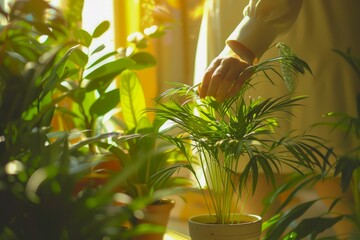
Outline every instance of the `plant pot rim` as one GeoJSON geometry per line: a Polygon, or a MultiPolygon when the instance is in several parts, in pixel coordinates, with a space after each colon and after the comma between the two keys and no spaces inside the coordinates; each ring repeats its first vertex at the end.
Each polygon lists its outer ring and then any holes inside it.
{"type": "Polygon", "coordinates": [[[175,200],[174,199],[166,198],[163,198],[159,199],[150,204],[151,205],[156,205],[171,204],[175,204],[175,200]]]}
{"type": "Polygon", "coordinates": [[[242,222],[238,223],[220,224],[216,223],[216,219],[215,215],[205,214],[207,215],[200,215],[190,218],[188,222],[189,226],[189,233],[191,238],[195,240],[212,239],[219,240],[245,239],[250,240],[259,239],[261,233],[261,229],[262,221],[260,216],[249,214],[237,214],[240,221],[242,222]]]}
{"type": "Polygon", "coordinates": [[[216,216],[213,214],[201,214],[203,215],[198,215],[194,216],[189,219],[189,223],[194,223],[200,225],[210,225],[208,224],[215,225],[234,225],[238,224],[243,225],[258,223],[262,224],[261,223],[262,219],[260,216],[253,214],[235,214],[233,215],[240,219],[240,223],[231,223],[225,224],[221,223],[216,223],[216,216]]]}

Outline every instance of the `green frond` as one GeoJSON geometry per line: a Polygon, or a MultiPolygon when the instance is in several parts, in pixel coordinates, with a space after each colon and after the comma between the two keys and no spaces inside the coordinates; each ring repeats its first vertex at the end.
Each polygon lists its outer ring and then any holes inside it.
{"type": "MultiPolygon", "coordinates": [[[[301,167],[314,171],[324,171],[327,167],[329,154],[321,140],[311,135],[302,134],[296,135],[295,131],[283,136],[278,133],[279,123],[278,125],[279,116],[292,116],[292,108],[302,106],[301,102],[306,96],[292,96],[288,94],[280,97],[264,99],[244,99],[244,93],[248,88],[257,86],[252,84],[250,79],[243,87],[237,95],[219,103],[213,97],[200,98],[195,87],[182,84],[178,84],[173,88],[168,90],[156,99],[159,107],[152,109],[160,118],[173,122],[178,130],[176,135],[172,136],[181,148],[185,145],[192,146],[194,155],[198,158],[198,166],[192,165],[193,158],[188,156],[189,168],[193,167],[192,173],[196,173],[196,167],[200,166],[210,197],[209,205],[214,208],[219,221],[225,220],[234,209],[224,200],[224,196],[241,195],[244,190],[250,189],[253,194],[257,186],[258,175],[260,171],[264,172],[266,179],[275,185],[275,172],[280,172],[285,165],[302,174],[301,167]],[[243,166],[240,173],[240,166],[243,166]]],[[[299,75],[311,71],[307,64],[296,56],[286,45],[278,44],[280,56],[266,60],[253,67],[255,79],[261,72],[272,84],[274,80],[269,73],[273,72],[278,78],[283,79],[291,92],[295,86],[295,81],[299,75]]]]}

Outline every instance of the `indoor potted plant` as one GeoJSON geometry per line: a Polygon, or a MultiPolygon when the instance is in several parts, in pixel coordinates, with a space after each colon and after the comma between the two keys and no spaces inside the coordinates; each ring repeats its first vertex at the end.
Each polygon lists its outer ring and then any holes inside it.
{"type": "MultiPolygon", "coordinates": [[[[288,95],[277,98],[245,100],[244,95],[247,88],[256,87],[254,74],[252,78],[247,81],[238,95],[220,103],[213,98],[199,99],[195,87],[183,85],[167,91],[158,98],[160,107],[153,109],[159,116],[174,123],[174,127],[180,128],[180,134],[173,136],[169,136],[169,140],[178,145],[180,149],[184,149],[186,145],[190,144],[195,155],[188,156],[189,164],[188,168],[193,172],[203,192],[210,196],[209,200],[205,200],[209,210],[209,216],[197,216],[189,220],[190,235],[193,240],[210,238],[221,239],[233,239],[237,234],[244,235],[242,239],[256,239],[260,236],[261,228],[261,218],[257,216],[247,215],[240,210],[243,203],[240,198],[248,192],[254,192],[257,186],[258,174],[261,169],[269,182],[275,183],[274,172],[280,172],[281,166],[286,165],[301,173],[301,167],[315,171],[317,169],[321,170],[323,165],[327,163],[327,150],[318,137],[306,134],[294,135],[294,132],[283,136],[275,131],[278,127],[278,121],[277,117],[279,113],[289,114],[289,108],[300,105],[299,101],[304,97],[292,97],[288,95]],[[248,233],[241,230],[234,230],[238,233],[230,233],[229,227],[244,227],[244,218],[251,218],[251,223],[245,223],[246,228],[250,226],[248,233]],[[227,228],[220,233],[214,232],[214,230],[221,227],[227,228]],[[325,148],[325,153],[318,148],[325,148]],[[201,175],[196,174],[200,168],[201,175]],[[193,161],[195,156],[198,161],[193,161]],[[166,101],[161,101],[166,97],[166,101]],[[199,167],[195,163],[199,162],[199,167]]],[[[293,82],[296,76],[310,70],[306,63],[294,55],[292,51],[285,44],[276,44],[280,52],[280,57],[267,60],[249,68],[248,70],[257,73],[261,72],[272,81],[266,71],[274,71],[276,75],[285,80],[287,86],[294,86],[293,82]],[[279,63],[283,74],[279,73],[276,63],[279,63]]]]}
{"type": "MultiPolygon", "coordinates": [[[[173,208],[175,203],[173,199],[168,199],[168,196],[182,192],[189,183],[188,179],[177,174],[177,171],[186,163],[186,159],[182,152],[174,145],[170,142],[163,138],[167,131],[164,120],[155,115],[153,116],[146,112],[146,107],[143,90],[139,79],[134,71],[126,70],[120,76],[120,102],[122,117],[116,121],[122,131],[118,136],[113,138],[113,143],[102,143],[97,145],[111,152],[118,159],[120,169],[126,167],[135,163],[139,165],[138,170],[129,176],[128,180],[118,185],[119,191],[132,198],[146,198],[150,199],[149,204],[142,211],[143,215],[133,219],[130,223],[137,227],[142,222],[142,233],[135,239],[162,239],[167,225],[171,209],[173,208]],[[164,226],[159,233],[153,233],[153,224],[164,226]],[[148,226],[149,234],[143,234],[143,232],[146,226],[148,226]]],[[[95,170],[103,174],[105,169],[97,167],[95,170]]]]}
{"type": "MultiPolygon", "coordinates": [[[[82,187],[92,184],[95,188],[106,184],[111,177],[134,163],[138,167],[138,171],[133,173],[127,181],[116,186],[117,190],[134,199],[140,198],[151,199],[148,208],[153,208],[167,202],[163,199],[165,191],[169,196],[176,187],[183,186],[187,182],[185,178],[177,177],[171,177],[179,163],[176,155],[177,149],[161,139],[159,130],[162,123],[156,118],[152,121],[150,116],[143,111],[146,109],[144,96],[139,79],[134,71],[156,65],[153,56],[144,50],[149,38],[162,36],[163,32],[161,27],[143,34],[141,40],[130,38],[132,52],[125,49],[118,51],[106,52],[103,45],[93,47],[94,39],[99,37],[108,30],[109,23],[105,21],[98,25],[91,34],[79,28],[74,30],[74,38],[71,42],[78,44],[74,49],[64,69],[63,77],[54,83],[61,98],[60,103],[56,109],[56,126],[68,126],[67,131],[75,131],[80,137],[72,142],[76,145],[82,145],[84,151],[88,151],[93,154],[102,154],[106,155],[100,163],[95,165],[89,173],[79,183],[76,192],[81,191],[82,187]],[[93,140],[112,135],[113,139],[108,141],[95,141],[93,140]],[[66,116],[71,116],[70,125],[66,116]]],[[[146,229],[144,223],[137,232],[139,223],[133,230],[137,234],[147,232],[152,232],[157,229],[152,225],[146,229]]],[[[174,206],[174,201],[168,201],[168,211],[174,206]]],[[[160,238],[165,228],[161,228],[161,233],[160,238]]],[[[167,215],[163,220],[169,217],[169,211],[167,215]]]]}
{"type": "MultiPolygon", "coordinates": [[[[130,69],[134,69],[138,70],[156,65],[155,60],[153,56],[142,49],[138,49],[135,43],[134,50],[129,54],[125,54],[124,50],[114,51],[107,51],[104,44],[99,45],[94,40],[102,36],[109,28],[109,21],[102,21],[91,33],[78,28],[71,30],[71,36],[65,42],[73,46],[68,54],[68,60],[61,66],[62,76],[53,81],[49,84],[53,92],[53,98],[59,99],[55,109],[55,114],[52,122],[52,126],[55,130],[62,131],[67,131],[72,133],[71,143],[74,145],[81,145],[83,151],[95,154],[102,154],[106,155],[102,162],[95,166],[93,170],[83,179],[79,183],[77,191],[81,190],[82,185],[92,182],[95,186],[100,185],[106,182],[108,177],[108,173],[120,171],[120,161],[117,156],[100,147],[102,144],[95,144],[95,139],[101,140],[102,136],[118,136],[119,132],[123,132],[123,125],[113,123],[118,121],[117,116],[122,111],[120,95],[121,90],[119,86],[118,76],[124,71],[130,69]]],[[[139,92],[132,91],[131,94],[136,94],[139,92]]],[[[143,98],[143,94],[137,98],[143,98]]],[[[145,37],[142,44],[146,41],[145,37]]]]}
{"type": "Polygon", "coordinates": [[[109,211],[113,198],[112,188],[114,184],[125,180],[137,168],[129,168],[120,173],[101,189],[85,188],[81,194],[74,195],[73,190],[77,182],[97,161],[101,161],[102,155],[96,155],[80,150],[81,146],[99,141],[105,137],[98,137],[70,146],[69,138],[71,134],[67,132],[54,132],[51,127],[55,106],[63,98],[52,95],[58,81],[62,76],[64,63],[68,60],[74,48],[67,48],[65,54],[60,53],[64,46],[62,41],[66,34],[66,22],[61,13],[49,5],[46,1],[15,1],[8,12],[0,10],[0,14],[7,20],[1,22],[0,31],[1,51],[0,68],[0,164],[0,239],[80,239],[122,238],[130,234],[125,229],[119,228],[118,225],[130,218],[134,209],[141,206],[143,201],[137,202],[136,206],[131,202],[126,206],[109,211]],[[49,38],[46,43],[40,42],[40,37],[45,35],[49,38]],[[53,15],[45,14],[52,11],[53,15]]]}
{"type": "MultiPolygon", "coordinates": [[[[153,56],[144,50],[149,39],[162,36],[164,32],[162,27],[144,30],[144,34],[138,33],[128,38],[131,47],[115,51],[107,52],[103,43],[97,46],[94,40],[106,32],[110,24],[105,20],[97,26],[91,33],[79,28],[72,29],[72,38],[67,39],[66,43],[75,45],[63,70],[62,77],[51,83],[55,93],[61,98],[57,105],[53,125],[57,129],[74,132],[79,137],[71,142],[79,147],[79,149],[92,154],[101,154],[106,155],[100,163],[95,165],[86,177],[80,180],[75,192],[77,193],[90,184],[96,188],[105,184],[114,175],[135,163],[138,167],[138,171],[133,173],[128,181],[117,186],[117,190],[134,199],[141,198],[152,199],[151,203],[163,203],[164,193],[171,194],[175,187],[183,186],[187,182],[185,178],[173,177],[179,163],[176,149],[167,142],[161,141],[159,129],[162,123],[156,119],[152,120],[144,111],[146,107],[144,96],[139,79],[134,71],[154,66],[156,62],[153,56]],[[113,140],[104,141],[105,136],[110,137],[112,133],[113,140]],[[140,34],[142,38],[135,38],[140,34]]],[[[149,232],[155,230],[154,226],[150,226],[149,232]]],[[[170,207],[174,204],[171,200],[170,207]]],[[[141,227],[143,233],[144,226],[141,227]]]]}

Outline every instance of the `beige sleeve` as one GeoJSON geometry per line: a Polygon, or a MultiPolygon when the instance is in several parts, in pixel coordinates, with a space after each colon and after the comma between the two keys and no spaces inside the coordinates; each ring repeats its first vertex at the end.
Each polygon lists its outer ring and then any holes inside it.
{"type": "Polygon", "coordinates": [[[287,31],[295,21],[301,8],[302,0],[250,0],[248,4],[243,11],[244,17],[242,20],[232,33],[227,39],[227,43],[232,40],[238,41],[254,53],[259,59],[269,47],[277,36],[287,31]]]}

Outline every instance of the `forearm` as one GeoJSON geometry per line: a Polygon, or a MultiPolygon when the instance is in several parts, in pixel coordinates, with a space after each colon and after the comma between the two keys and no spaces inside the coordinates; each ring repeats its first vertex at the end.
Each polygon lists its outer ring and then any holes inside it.
{"type": "Polygon", "coordinates": [[[249,4],[244,10],[244,18],[226,40],[227,45],[238,55],[245,60],[259,59],[272,43],[277,36],[287,31],[294,23],[302,6],[302,0],[250,0],[249,4]]]}

